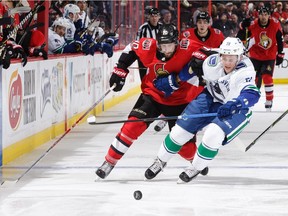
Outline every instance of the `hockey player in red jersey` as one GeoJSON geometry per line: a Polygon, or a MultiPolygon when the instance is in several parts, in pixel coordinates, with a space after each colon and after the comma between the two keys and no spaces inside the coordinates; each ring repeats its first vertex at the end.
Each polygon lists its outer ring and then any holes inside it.
{"type": "MultiPolygon", "coordinates": [[[[116,85],[113,90],[117,92],[121,90],[124,85],[126,77],[129,71],[128,68],[138,57],[148,69],[148,73],[142,78],[141,88],[142,92],[128,117],[129,120],[135,119],[150,118],[157,117],[161,114],[168,116],[175,116],[180,115],[188,103],[192,100],[203,90],[203,86],[198,87],[190,84],[191,80],[180,73],[181,69],[189,62],[193,52],[203,46],[201,44],[185,38],[178,43],[178,31],[174,25],[170,24],[160,27],[156,40],[152,38],[142,38],[138,41],[133,42],[125,48],[119,59],[117,64],[110,78],[110,86],[116,85]]],[[[103,179],[107,177],[116,164],[123,156],[133,143],[148,127],[152,122],[125,122],[112,143],[105,157],[104,163],[96,170],[96,174],[103,179]]],[[[195,141],[191,140],[183,146],[179,153],[181,156],[190,161],[193,159],[196,149],[195,141]]],[[[168,121],[170,130],[175,124],[175,121],[168,121]]]]}
{"type": "Polygon", "coordinates": [[[273,101],[274,93],[274,86],[273,79],[274,65],[278,66],[278,65],[282,64],[284,56],[283,47],[283,36],[281,26],[279,21],[275,19],[270,17],[270,12],[269,8],[261,7],[258,12],[259,14],[259,18],[250,23],[250,20],[248,19],[243,20],[242,25],[242,29],[238,33],[237,38],[238,36],[241,40],[245,40],[245,28],[248,28],[248,40],[246,45],[249,52],[249,56],[255,68],[256,72],[256,86],[261,89],[262,81],[263,80],[266,97],[265,107],[267,111],[271,111],[273,101]]]}
{"type": "Polygon", "coordinates": [[[196,20],[196,27],[194,28],[190,28],[182,32],[180,36],[180,39],[184,38],[188,38],[203,44],[204,46],[212,48],[218,48],[221,44],[224,39],[225,39],[223,33],[219,30],[210,26],[210,17],[208,13],[206,12],[201,12],[197,15],[196,20]]]}

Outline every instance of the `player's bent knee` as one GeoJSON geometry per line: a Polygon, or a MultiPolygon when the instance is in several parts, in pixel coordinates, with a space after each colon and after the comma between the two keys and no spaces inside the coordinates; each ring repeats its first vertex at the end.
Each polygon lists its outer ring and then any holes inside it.
{"type": "Polygon", "coordinates": [[[225,134],[224,132],[217,124],[211,123],[207,128],[204,134],[202,140],[204,144],[214,149],[218,149],[222,144],[224,139],[225,139],[225,134]]]}
{"type": "Polygon", "coordinates": [[[178,144],[183,145],[191,139],[193,138],[194,134],[191,133],[183,129],[183,128],[176,124],[172,129],[170,133],[170,138],[175,142],[178,144]]]}

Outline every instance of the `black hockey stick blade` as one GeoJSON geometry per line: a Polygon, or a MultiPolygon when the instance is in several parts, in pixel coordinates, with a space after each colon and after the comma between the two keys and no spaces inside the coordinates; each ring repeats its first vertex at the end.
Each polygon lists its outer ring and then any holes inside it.
{"type": "Polygon", "coordinates": [[[217,113],[204,113],[202,114],[197,114],[185,115],[173,116],[169,116],[150,118],[140,119],[120,120],[116,121],[98,122],[87,122],[91,125],[112,124],[122,123],[131,122],[150,122],[162,120],[167,120],[165,121],[180,119],[184,119],[182,120],[193,118],[213,117],[217,116],[217,113]]]}
{"type": "Polygon", "coordinates": [[[258,140],[268,131],[276,125],[282,118],[288,114],[288,110],[287,110],[279,117],[268,127],[253,141],[246,147],[245,152],[247,152],[251,147],[255,145],[258,140]]]}

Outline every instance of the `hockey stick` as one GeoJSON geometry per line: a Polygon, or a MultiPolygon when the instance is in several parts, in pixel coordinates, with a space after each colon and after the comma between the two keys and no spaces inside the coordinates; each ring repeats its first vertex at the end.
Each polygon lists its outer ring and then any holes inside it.
{"type": "Polygon", "coordinates": [[[35,8],[28,13],[20,23],[16,26],[14,28],[9,34],[10,35],[8,35],[6,40],[1,42],[0,49],[1,51],[5,46],[7,41],[11,38],[13,38],[13,36],[17,34],[17,30],[18,31],[20,27],[21,29],[23,25],[32,17],[38,12],[42,10],[43,10],[43,7],[45,10],[45,7],[41,5],[45,2],[43,0],[36,3],[36,4],[35,8]]]}
{"type": "Polygon", "coordinates": [[[246,147],[245,152],[246,152],[254,145],[255,145],[258,140],[268,131],[272,128],[286,115],[287,115],[288,111],[287,109],[283,114],[279,117],[268,127],[253,141],[246,147]]]}
{"type": "Polygon", "coordinates": [[[44,26],[44,23],[40,22],[41,23],[36,23],[32,25],[26,27],[26,28],[23,34],[19,40],[18,43],[20,45],[22,45],[24,40],[27,35],[32,29],[44,26]]]}
{"type": "Polygon", "coordinates": [[[169,116],[150,118],[138,119],[128,120],[130,119],[126,120],[111,121],[103,122],[96,122],[96,117],[90,119],[92,120],[90,122],[87,118],[89,124],[92,125],[109,124],[123,123],[130,122],[152,122],[156,120],[167,120],[184,119],[182,120],[193,118],[211,117],[213,117],[217,116],[217,113],[205,113],[201,114],[197,114],[185,115],[173,116],[169,116]]]}
{"type": "Polygon", "coordinates": [[[16,183],[26,175],[39,161],[47,155],[50,151],[51,150],[67,135],[82,119],[98,105],[110,92],[116,86],[115,84],[110,88],[100,97],[98,101],[97,101],[83,114],[82,115],[69,129],[65,131],[65,133],[56,140],[39,158],[23,173],[15,180],[7,180],[2,182],[1,185],[7,185],[11,184],[16,183]]]}
{"type": "Polygon", "coordinates": [[[31,8],[28,6],[23,6],[19,7],[16,7],[9,10],[8,11],[7,15],[9,16],[13,15],[17,13],[26,13],[30,12],[31,8]]]}

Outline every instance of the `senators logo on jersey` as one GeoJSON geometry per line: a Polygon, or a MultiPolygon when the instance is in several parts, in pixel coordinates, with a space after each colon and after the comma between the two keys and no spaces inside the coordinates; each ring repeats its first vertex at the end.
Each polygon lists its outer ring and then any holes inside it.
{"type": "Polygon", "coordinates": [[[166,69],[165,71],[165,63],[156,63],[154,66],[154,70],[156,74],[156,77],[166,75],[170,74],[169,73],[166,69]]]}
{"type": "Polygon", "coordinates": [[[269,49],[270,48],[272,44],[272,40],[267,36],[266,31],[265,32],[261,32],[259,36],[260,38],[259,46],[265,49],[269,49]]]}

